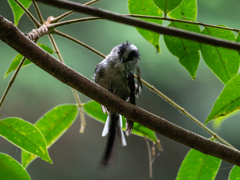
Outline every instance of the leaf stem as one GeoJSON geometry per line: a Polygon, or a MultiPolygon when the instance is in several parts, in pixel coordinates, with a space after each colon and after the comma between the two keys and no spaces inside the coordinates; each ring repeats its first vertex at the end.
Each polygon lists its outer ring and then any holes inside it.
{"type": "MultiPolygon", "coordinates": [[[[85,128],[86,124],[84,113],[81,101],[79,96],[75,89],[71,88],[72,91],[76,102],[77,104],[80,116],[81,125],[80,129],[80,133],[83,133],[85,128]]],[[[53,34],[50,34],[48,35],[51,42],[58,57],[61,62],[65,64],[65,63],[60,52],[55,40],[54,39],[52,35],[53,34]]]]}
{"type": "Polygon", "coordinates": [[[144,139],[146,143],[148,152],[149,164],[149,177],[152,178],[153,178],[152,169],[152,161],[153,163],[152,159],[152,155],[150,146],[149,142],[147,138],[144,138],[144,139]]]}
{"type": "MultiPolygon", "coordinates": [[[[52,21],[53,23],[58,22],[64,18],[70,15],[76,11],[70,10],[72,11],[69,11],[53,19],[55,20],[52,21]]],[[[100,1],[98,0],[92,0],[88,2],[83,5],[90,5],[94,3],[100,1]]]]}
{"type": "Polygon", "coordinates": [[[10,89],[16,78],[16,76],[17,76],[20,69],[25,61],[25,59],[27,58],[23,57],[18,66],[15,72],[14,73],[14,74],[8,83],[8,84],[7,88],[6,88],[4,93],[0,101],[0,110],[1,108],[3,103],[10,89]]]}
{"type": "Polygon", "coordinates": [[[36,2],[34,1],[36,0],[32,0],[33,3],[38,16],[40,23],[41,24],[45,23],[44,22],[44,19],[43,18],[40,10],[36,2]]]}
{"type": "Polygon", "coordinates": [[[88,17],[86,18],[82,18],[69,20],[55,23],[53,23],[49,25],[48,24],[49,31],[53,30],[55,28],[62,26],[71,24],[81,22],[95,20],[100,19],[102,18],[96,17],[88,17]]]}
{"type": "Polygon", "coordinates": [[[39,28],[41,25],[34,17],[28,10],[28,9],[25,8],[18,0],[14,0],[25,12],[29,17],[32,21],[36,27],[37,28],[39,28]]]}

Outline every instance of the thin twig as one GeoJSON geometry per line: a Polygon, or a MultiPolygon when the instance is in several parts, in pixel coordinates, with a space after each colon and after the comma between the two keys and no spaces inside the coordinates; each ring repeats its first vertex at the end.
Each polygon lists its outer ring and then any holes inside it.
{"type": "MultiPolygon", "coordinates": [[[[123,16],[134,17],[139,18],[143,18],[156,19],[169,21],[174,22],[178,22],[192,24],[198,25],[206,27],[212,27],[222,29],[238,32],[240,31],[240,29],[232,28],[221,26],[214,25],[203,23],[191,21],[185,20],[175,19],[164,17],[153,16],[141,15],[129,14],[131,15],[124,15],[123,13],[123,16]]],[[[76,23],[87,21],[98,20],[103,18],[97,17],[88,17],[86,18],[81,18],[69,20],[61,22],[56,23],[52,23],[49,27],[49,29],[54,29],[54,28],[62,26],[71,24],[76,23]]]]}
{"type": "Polygon", "coordinates": [[[150,145],[147,138],[144,138],[144,139],[146,143],[148,152],[149,164],[149,177],[152,178],[153,178],[152,169],[152,161],[153,163],[152,159],[152,155],[150,145]]]}
{"type": "Polygon", "coordinates": [[[126,16],[140,18],[156,19],[163,20],[171,21],[186,23],[198,25],[206,27],[206,26],[208,27],[212,27],[222,29],[234,31],[239,32],[240,30],[240,29],[226,27],[214,25],[198,22],[191,21],[178,19],[174,19],[166,17],[152,16],[144,15],[130,14],[128,15],[124,15],[126,16]]]}
{"type": "MultiPolygon", "coordinates": [[[[85,128],[86,124],[84,113],[81,101],[79,96],[75,89],[71,88],[72,91],[76,102],[78,107],[80,116],[79,115],[81,123],[80,129],[80,133],[83,133],[85,128]]],[[[53,34],[50,34],[48,35],[51,42],[58,57],[61,62],[65,64],[65,63],[60,52],[58,47],[52,35],[53,34]]]]}
{"type": "Polygon", "coordinates": [[[53,33],[59,35],[68,39],[76,43],[77,43],[82,46],[93,52],[98,55],[104,58],[105,58],[105,55],[95,49],[90,46],[89,46],[82,42],[72,37],[57,30],[56,31],[55,29],[53,33]]]}
{"type": "Polygon", "coordinates": [[[9,82],[8,81],[8,86],[7,86],[3,95],[0,101],[0,110],[1,108],[3,103],[10,89],[16,78],[16,76],[17,76],[20,69],[24,63],[26,58],[24,57],[23,57],[18,66],[9,82]]]}
{"type": "Polygon", "coordinates": [[[44,19],[43,18],[40,10],[36,2],[34,1],[36,0],[32,0],[33,3],[39,19],[39,21],[42,25],[44,23],[44,19]]]}
{"type": "Polygon", "coordinates": [[[89,17],[85,18],[82,18],[69,20],[55,23],[52,23],[48,26],[49,30],[50,31],[58,27],[71,24],[76,23],[87,21],[96,20],[101,19],[102,18],[94,17],[89,17]]]}
{"type": "Polygon", "coordinates": [[[37,28],[39,28],[41,25],[34,17],[28,10],[28,9],[25,8],[18,0],[14,0],[24,11],[29,17],[32,21],[36,27],[37,28]]]}
{"type": "Polygon", "coordinates": [[[81,133],[85,133],[84,132],[86,126],[86,122],[83,108],[80,98],[76,90],[72,88],[71,88],[73,92],[74,96],[78,106],[80,118],[81,123],[79,132],[81,133]]]}
{"type": "MultiPolygon", "coordinates": [[[[69,11],[57,17],[52,21],[53,23],[58,22],[64,18],[70,15],[76,11],[71,11],[73,10],[69,11]]],[[[83,5],[90,5],[94,3],[100,1],[98,0],[92,0],[88,2],[83,5]]]]}

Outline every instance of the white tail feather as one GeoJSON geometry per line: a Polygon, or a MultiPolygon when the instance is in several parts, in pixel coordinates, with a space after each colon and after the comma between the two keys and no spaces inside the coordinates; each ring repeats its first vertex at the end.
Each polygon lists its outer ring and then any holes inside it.
{"type": "Polygon", "coordinates": [[[102,136],[104,137],[108,134],[109,130],[110,120],[110,113],[108,116],[105,124],[102,132],[102,136]]]}
{"type": "Polygon", "coordinates": [[[119,123],[118,121],[119,125],[121,134],[121,142],[122,146],[127,146],[126,140],[122,129],[122,117],[123,116],[119,115],[119,123]]]}

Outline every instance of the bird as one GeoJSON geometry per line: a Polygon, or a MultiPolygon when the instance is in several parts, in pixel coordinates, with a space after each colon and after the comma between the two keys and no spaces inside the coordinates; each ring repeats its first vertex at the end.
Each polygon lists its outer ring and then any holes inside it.
{"type": "MultiPolygon", "coordinates": [[[[131,103],[135,105],[135,98],[140,92],[142,88],[141,80],[140,75],[140,70],[138,66],[140,59],[140,54],[138,48],[133,44],[128,42],[122,43],[116,46],[111,50],[110,54],[106,56],[104,60],[97,65],[95,69],[94,79],[96,83],[114,94],[120,98],[131,103]],[[134,73],[137,69],[137,84],[135,85],[134,77],[134,73]]],[[[102,167],[107,167],[113,163],[114,149],[116,143],[116,137],[118,137],[123,147],[127,145],[126,140],[124,134],[122,130],[122,116],[115,112],[101,105],[102,109],[104,113],[108,112],[108,116],[102,132],[103,137],[108,134],[107,144],[100,165],[102,167]]],[[[129,136],[132,131],[134,122],[129,119],[126,119],[126,135],[129,136]]]]}

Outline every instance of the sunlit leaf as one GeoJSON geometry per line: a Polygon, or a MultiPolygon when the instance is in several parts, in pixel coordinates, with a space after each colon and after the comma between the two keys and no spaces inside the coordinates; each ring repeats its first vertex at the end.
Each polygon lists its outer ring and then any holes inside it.
{"type": "Polygon", "coordinates": [[[8,155],[6,154],[0,153],[0,179],[5,180],[30,180],[30,177],[26,170],[23,167],[23,166],[14,159],[8,155]]]}
{"type": "MultiPolygon", "coordinates": [[[[142,1],[136,0],[128,0],[128,6],[130,14],[144,15],[153,16],[157,16],[161,17],[162,15],[162,11],[156,7],[152,1],[153,0],[146,0],[142,1]]],[[[140,34],[156,48],[157,52],[160,52],[159,43],[159,34],[154,32],[139,28],[136,28],[140,34]]],[[[162,20],[150,19],[144,18],[140,18],[145,21],[152,22],[159,24],[162,24],[162,20]]]]}
{"type": "MultiPolygon", "coordinates": [[[[228,49],[200,43],[201,53],[203,58],[205,62],[208,66],[219,79],[225,84],[235,76],[237,75],[239,68],[239,64],[240,58],[238,52],[235,50],[228,49]]],[[[232,41],[236,41],[236,38],[232,31],[218,28],[209,27],[205,27],[205,28],[202,32],[202,34],[208,35],[232,41]]]]}
{"type": "Polygon", "coordinates": [[[234,166],[231,171],[229,175],[229,176],[228,180],[240,180],[240,167],[238,166],[234,166]]]}
{"type": "MultiPolygon", "coordinates": [[[[198,66],[200,59],[200,54],[199,49],[200,51],[199,44],[196,42],[192,41],[181,38],[173,37],[175,36],[164,35],[164,40],[166,44],[167,47],[171,53],[179,58],[179,63],[180,61],[181,65],[185,67],[193,79],[195,79],[198,66]]],[[[171,27],[174,27],[186,30],[195,32],[200,33],[200,29],[199,26],[192,24],[176,22],[172,22],[168,25],[171,27]]]]}
{"type": "Polygon", "coordinates": [[[202,153],[194,149],[191,149],[183,161],[179,170],[176,180],[214,180],[219,169],[221,163],[221,159],[208,155],[202,153]]]}
{"type": "MultiPolygon", "coordinates": [[[[9,3],[12,9],[14,17],[14,24],[17,26],[19,22],[20,19],[24,13],[24,10],[20,7],[18,5],[14,0],[8,0],[9,3]]],[[[26,9],[30,6],[32,1],[28,0],[19,0],[19,1],[26,9]]]]}
{"type": "MultiPolygon", "coordinates": [[[[4,76],[5,77],[11,72],[16,70],[23,57],[21,54],[17,54],[17,55],[12,62],[4,76]]],[[[38,47],[39,46],[46,51],[51,54],[54,52],[54,51],[47,46],[43,44],[37,43],[38,47]]],[[[23,65],[21,66],[23,67],[28,65],[32,63],[32,62],[27,59],[26,59],[23,65]]]]}
{"type": "Polygon", "coordinates": [[[225,116],[230,113],[236,110],[240,109],[240,74],[238,74],[238,75],[228,82],[222,91],[215,103],[211,112],[207,118],[205,122],[206,125],[208,122],[221,116],[225,116]]]}
{"type": "Polygon", "coordinates": [[[49,156],[47,150],[46,141],[42,133],[35,126],[28,122],[18,118],[9,118],[1,120],[0,121],[0,135],[15,145],[24,150],[30,153],[40,157],[42,159],[50,163],[52,163],[52,161],[49,156]]]}
{"type": "Polygon", "coordinates": [[[220,129],[221,126],[223,122],[226,122],[224,121],[235,115],[239,113],[239,111],[235,111],[225,116],[221,116],[216,119],[212,122],[212,125],[215,130],[220,129]]]}
{"type": "MultiPolygon", "coordinates": [[[[107,113],[105,114],[103,114],[100,104],[94,101],[91,101],[83,105],[84,108],[84,111],[91,117],[97,120],[102,123],[105,123],[107,118],[107,113]]],[[[132,134],[138,135],[139,136],[146,137],[152,141],[157,142],[157,138],[155,132],[135,122],[133,127],[132,134]]],[[[121,129],[125,130],[125,121],[126,123],[124,116],[123,119],[123,128],[121,129]]]]}
{"type": "Polygon", "coordinates": [[[182,0],[153,0],[153,1],[156,5],[158,7],[166,14],[167,14],[176,8],[181,4],[182,0]]]}
{"type": "Polygon", "coordinates": [[[170,17],[174,19],[186,19],[186,20],[190,19],[194,21],[196,21],[197,17],[197,0],[183,0],[181,4],[174,10],[168,14],[169,16],[170,17]]]}
{"type": "MultiPolygon", "coordinates": [[[[62,105],[54,108],[48,112],[36,122],[35,126],[41,131],[45,138],[47,143],[47,148],[48,148],[60,138],[72,124],[75,120],[78,114],[78,110],[76,105],[62,105]]],[[[22,164],[25,168],[26,167],[35,159],[37,157],[25,151],[22,151],[22,164]]]]}

